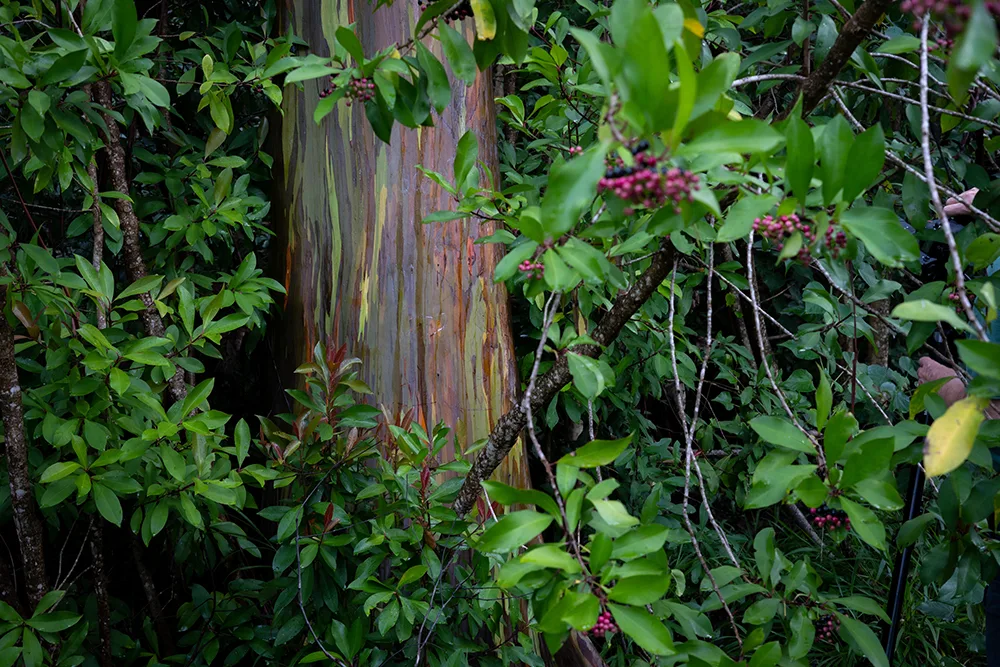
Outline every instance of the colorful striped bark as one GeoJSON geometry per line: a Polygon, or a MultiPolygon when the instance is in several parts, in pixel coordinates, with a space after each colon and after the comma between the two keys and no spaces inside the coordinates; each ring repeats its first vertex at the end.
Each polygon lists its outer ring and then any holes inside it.
{"type": "MultiPolygon", "coordinates": [[[[349,108],[344,101],[318,126],[313,120],[313,111],[326,80],[307,81],[304,92],[285,90],[278,165],[281,221],[278,231],[283,277],[288,293],[277,352],[286,378],[295,366],[307,360],[316,341],[347,345],[348,354],[362,359],[361,377],[374,389],[373,402],[395,413],[412,408],[417,421],[429,428],[439,421],[451,426],[459,452],[487,435],[497,419],[511,407],[518,388],[510,329],[507,292],[491,278],[502,249],[494,245],[474,245],[476,238],[493,233],[494,225],[468,221],[424,225],[419,221],[430,212],[454,207],[451,196],[416,170],[416,164],[451,177],[457,142],[468,128],[479,138],[481,160],[497,175],[496,124],[490,73],[481,73],[471,87],[452,79],[453,101],[441,116],[435,115],[436,127],[411,130],[395,125],[389,145],[376,139],[359,104],[349,108]]],[[[317,53],[328,56],[336,27],[357,22],[357,33],[367,53],[408,39],[417,10],[416,1],[400,0],[375,12],[367,0],[288,0],[286,24],[317,53]]],[[[497,477],[516,486],[528,487],[529,479],[522,447],[515,448],[497,477]]],[[[430,38],[426,43],[440,58],[440,45],[430,38]]],[[[471,37],[472,20],[460,27],[471,37]]]]}

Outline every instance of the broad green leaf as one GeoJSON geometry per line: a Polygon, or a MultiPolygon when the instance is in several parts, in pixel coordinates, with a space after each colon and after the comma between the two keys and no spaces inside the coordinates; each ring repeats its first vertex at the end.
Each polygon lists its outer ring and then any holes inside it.
{"type": "Polygon", "coordinates": [[[443,50],[455,76],[469,85],[474,83],[477,72],[476,63],[472,50],[464,37],[444,22],[439,22],[439,29],[443,50]]]}
{"type": "Polygon", "coordinates": [[[661,549],[666,541],[669,531],[666,527],[656,524],[639,526],[613,541],[611,555],[617,559],[628,560],[636,558],[661,549]]]}
{"type": "Polygon", "coordinates": [[[790,622],[791,636],[788,645],[789,657],[795,660],[801,659],[806,656],[813,645],[815,636],[815,628],[807,610],[800,606],[795,609],[790,622]]]}
{"type": "Polygon", "coordinates": [[[743,618],[744,623],[752,625],[762,625],[771,621],[774,617],[778,610],[781,600],[777,598],[764,598],[751,605],[745,612],[743,618]]]}
{"type": "Polygon", "coordinates": [[[628,577],[618,580],[617,584],[609,591],[608,598],[615,602],[639,606],[653,603],[661,599],[669,587],[670,578],[660,574],[628,577]]]}
{"type": "Polygon", "coordinates": [[[785,167],[785,179],[794,194],[800,201],[804,202],[808,193],[815,163],[815,150],[813,137],[810,129],[804,121],[796,115],[789,119],[785,132],[787,153],[785,167]]]}
{"type": "Polygon", "coordinates": [[[339,26],[334,33],[337,41],[354,59],[359,67],[365,63],[365,59],[362,45],[354,31],[345,26],[339,26]]]}
{"type": "Polygon", "coordinates": [[[829,379],[825,372],[821,367],[820,372],[820,380],[817,386],[816,395],[816,402],[817,406],[816,417],[816,423],[818,428],[822,430],[828,422],[832,407],[832,391],[829,379]]]}
{"type": "Polygon", "coordinates": [[[678,155],[688,157],[709,153],[749,153],[770,154],[783,143],[784,137],[768,125],[756,119],[745,119],[740,121],[729,121],[711,126],[707,131],[699,135],[679,148],[678,155]]]}
{"type": "Polygon", "coordinates": [[[417,581],[427,573],[428,569],[426,565],[421,564],[410,567],[400,578],[396,586],[397,589],[401,589],[404,586],[415,581],[417,581]]]}
{"type": "Polygon", "coordinates": [[[852,530],[865,542],[879,550],[885,550],[885,527],[872,511],[842,496],[839,499],[842,507],[850,520],[852,530]]]}
{"type": "Polygon", "coordinates": [[[903,34],[892,38],[877,48],[879,53],[896,54],[908,53],[916,51],[920,48],[920,41],[918,37],[908,34],[903,34]]]}
{"type": "Polygon", "coordinates": [[[776,641],[772,641],[765,644],[756,649],[753,656],[749,662],[748,667],[774,667],[781,658],[781,644],[776,641]]]}
{"type": "Polygon", "coordinates": [[[617,74],[617,60],[618,52],[609,45],[601,41],[593,32],[571,27],[570,31],[573,36],[585,49],[590,59],[590,63],[606,87],[610,86],[612,78],[617,74]]]}
{"type": "Polygon", "coordinates": [[[875,616],[888,623],[890,620],[883,607],[882,604],[863,596],[854,595],[845,597],[829,599],[828,602],[865,614],[875,616]]]}
{"type": "Polygon", "coordinates": [[[889,482],[881,479],[868,478],[861,481],[854,485],[854,491],[873,507],[883,511],[896,511],[902,509],[904,504],[895,486],[889,482]]]}
{"type": "Polygon", "coordinates": [[[714,107],[722,94],[729,90],[738,73],[740,62],[739,54],[732,52],[727,52],[719,55],[699,72],[697,78],[697,94],[691,114],[692,119],[697,118],[714,107]]]}
{"type": "Polygon", "coordinates": [[[926,474],[931,477],[947,474],[962,465],[971,452],[980,425],[984,420],[983,411],[989,403],[988,399],[977,397],[968,397],[955,403],[940,417],[934,421],[927,434],[924,450],[924,466],[926,474]]]}
{"type": "Polygon", "coordinates": [[[855,138],[849,151],[843,179],[843,201],[850,203],[867,188],[871,185],[881,172],[885,159],[884,135],[880,124],[876,124],[855,138]]]}
{"type": "Polygon", "coordinates": [[[743,195],[729,210],[724,223],[717,233],[716,241],[720,243],[728,242],[746,237],[751,230],[755,219],[759,218],[767,213],[777,204],[778,200],[777,196],[762,194],[743,195]]]}
{"type": "Polygon", "coordinates": [[[64,478],[76,471],[81,467],[79,463],[75,462],[60,462],[49,466],[41,476],[40,482],[44,484],[54,482],[64,478]]]}
{"type": "Polygon", "coordinates": [[[436,111],[440,113],[446,108],[451,99],[451,89],[447,74],[443,66],[433,53],[417,40],[416,45],[418,61],[422,69],[427,76],[427,85],[428,95],[436,111]]]}
{"type": "Polygon", "coordinates": [[[971,242],[965,250],[965,259],[972,264],[974,269],[978,271],[988,267],[1000,257],[1000,234],[988,233],[980,235],[971,242]]]}
{"type": "Polygon", "coordinates": [[[1000,344],[969,339],[971,340],[958,340],[956,344],[962,361],[973,371],[978,374],[995,379],[1000,379],[1000,344]]]}
{"type": "Polygon", "coordinates": [[[623,438],[616,440],[595,440],[563,456],[557,463],[580,468],[592,468],[611,464],[631,442],[632,438],[631,434],[623,438]]]}
{"type": "Polygon", "coordinates": [[[158,288],[163,279],[163,276],[152,275],[141,278],[132,284],[115,297],[118,300],[132,296],[148,293],[158,288]]]}
{"type": "Polygon", "coordinates": [[[654,655],[673,655],[675,651],[670,631],[665,627],[663,623],[645,609],[612,604],[607,605],[616,623],[623,632],[645,650],[654,655]]]}
{"type": "Polygon", "coordinates": [[[251,437],[249,427],[246,421],[241,418],[235,427],[234,438],[234,442],[236,449],[236,453],[238,464],[242,466],[249,453],[249,449],[251,441],[251,437]]]}
{"type": "Polygon", "coordinates": [[[842,188],[847,159],[854,137],[849,125],[842,115],[838,114],[826,124],[819,143],[820,170],[819,174],[823,184],[822,188],[824,202],[827,206],[832,203],[842,188]]]}
{"type": "Polygon", "coordinates": [[[520,557],[521,562],[553,569],[558,569],[569,574],[574,574],[581,571],[580,565],[576,559],[558,545],[552,544],[546,544],[531,549],[520,557]]]}
{"type": "Polygon", "coordinates": [[[598,182],[605,172],[605,144],[598,144],[577,157],[555,165],[550,171],[547,189],[541,204],[541,217],[542,227],[547,238],[556,239],[569,231],[578,223],[581,216],[590,205],[596,194],[598,182]]]}
{"type": "Polygon", "coordinates": [[[477,546],[480,551],[494,553],[506,553],[517,549],[527,544],[549,526],[554,519],[551,515],[541,513],[529,510],[523,510],[505,515],[495,524],[486,530],[479,540],[477,546]]]}
{"type": "Polygon", "coordinates": [[[587,398],[594,398],[601,394],[604,388],[603,376],[597,363],[592,359],[570,351],[567,355],[568,364],[574,386],[587,398]]]}
{"type": "Polygon", "coordinates": [[[766,416],[759,416],[750,421],[751,428],[767,443],[793,450],[811,454],[815,453],[815,448],[801,431],[791,423],[782,418],[766,416]]]}
{"type": "Polygon", "coordinates": [[[621,502],[613,500],[594,500],[592,503],[600,516],[608,525],[618,528],[633,526],[639,523],[638,519],[630,515],[625,507],[621,502]]]}
{"type": "MultiPolygon", "coordinates": [[[[972,3],[972,13],[962,34],[959,38],[951,55],[951,59],[955,67],[962,71],[974,73],[978,71],[980,67],[989,61],[997,47],[997,27],[994,19],[983,0],[977,0],[972,3]]],[[[957,95],[958,99],[965,96],[957,95]]]]}
{"type": "Polygon", "coordinates": [[[842,489],[849,489],[855,484],[864,479],[877,476],[887,470],[894,450],[894,440],[890,438],[867,441],[848,457],[839,484],[842,489]]]}
{"type": "Polygon", "coordinates": [[[60,270],[58,262],[47,249],[37,245],[27,243],[20,246],[22,249],[42,271],[54,276],[59,274],[60,270]]]}
{"type": "Polygon", "coordinates": [[[946,322],[957,329],[969,332],[974,332],[973,328],[955,312],[953,308],[945,306],[923,299],[917,299],[899,304],[892,311],[891,316],[901,319],[922,322],[946,322]]]}
{"type": "Polygon", "coordinates": [[[553,498],[544,492],[534,489],[518,489],[496,481],[488,480],[481,483],[491,500],[505,506],[510,506],[515,504],[526,505],[536,505],[558,519],[560,515],[557,504],[553,498]]]}
{"type": "Polygon", "coordinates": [[[30,619],[26,619],[26,624],[36,630],[48,633],[57,633],[65,630],[76,624],[83,617],[70,611],[55,611],[34,616],[30,619]]]}
{"type": "Polygon", "coordinates": [[[856,206],[842,214],[840,222],[847,231],[864,242],[866,249],[881,263],[891,267],[900,267],[903,263],[917,261],[920,256],[918,243],[915,237],[902,227],[896,214],[888,209],[860,206],[856,206]]]}
{"type": "Polygon", "coordinates": [[[101,484],[95,481],[93,484],[92,489],[97,508],[101,515],[108,521],[116,526],[120,526],[123,516],[122,508],[119,499],[115,493],[101,484]]]}
{"type": "Polygon", "coordinates": [[[912,545],[917,541],[930,524],[936,520],[935,514],[929,513],[925,513],[906,522],[901,526],[897,535],[897,544],[900,548],[912,545]]]}
{"type": "Polygon", "coordinates": [[[678,40],[675,44],[674,50],[677,66],[680,86],[679,90],[678,101],[671,133],[671,147],[675,149],[680,144],[681,138],[692,114],[697,94],[697,79],[689,56],[682,42],[678,40]]]}
{"type": "Polygon", "coordinates": [[[134,40],[138,21],[137,16],[136,5],[133,0],[114,0],[114,7],[112,17],[112,32],[114,40],[114,54],[120,61],[134,40]]]}
{"type": "Polygon", "coordinates": [[[623,55],[619,87],[624,101],[645,115],[648,130],[656,131],[664,130],[669,127],[676,109],[671,105],[665,103],[670,94],[670,57],[659,23],[648,6],[641,5],[640,9],[632,19],[624,41],[616,40],[623,55]],[[660,66],[649,67],[654,62],[660,66]]]}
{"type": "Polygon", "coordinates": [[[214,387],[215,378],[210,378],[203,381],[191,389],[185,398],[179,413],[179,419],[183,419],[190,415],[193,410],[199,409],[208,398],[214,387]]]}
{"type": "Polygon", "coordinates": [[[475,168],[478,157],[478,142],[474,132],[468,130],[460,139],[457,145],[455,157],[453,164],[453,173],[456,185],[459,187],[465,182],[471,170],[475,168]]]}
{"type": "Polygon", "coordinates": [[[868,660],[876,667],[889,667],[889,661],[879,639],[869,626],[850,617],[836,613],[841,623],[841,632],[849,636],[860,649],[868,660]]]}

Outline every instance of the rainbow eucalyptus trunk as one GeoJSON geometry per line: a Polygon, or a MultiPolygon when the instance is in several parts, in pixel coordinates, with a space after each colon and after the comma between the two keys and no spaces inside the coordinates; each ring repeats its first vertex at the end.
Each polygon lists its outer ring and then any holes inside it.
{"type": "MultiPolygon", "coordinates": [[[[348,354],[362,359],[361,376],[374,389],[374,401],[396,414],[412,408],[415,420],[429,428],[441,421],[453,428],[454,441],[461,450],[488,435],[495,421],[511,407],[518,389],[506,290],[491,279],[501,253],[496,245],[474,245],[475,239],[493,233],[494,225],[471,222],[421,224],[423,216],[455,205],[448,194],[417,171],[417,164],[450,176],[458,139],[469,129],[479,138],[481,160],[498,174],[492,78],[486,71],[469,87],[452,79],[453,101],[435,120],[436,127],[411,130],[395,125],[389,145],[376,139],[360,105],[348,108],[344,102],[318,126],[313,120],[313,111],[326,80],[307,81],[304,92],[286,90],[282,123],[279,187],[283,220],[277,235],[283,251],[281,273],[288,292],[277,354],[286,379],[295,366],[309,359],[317,341],[347,346],[348,354]]],[[[286,5],[285,23],[318,54],[327,55],[337,26],[353,23],[367,54],[409,38],[417,4],[400,0],[375,12],[368,0],[290,0],[286,5]]],[[[527,464],[521,449],[507,458],[497,477],[517,487],[529,485],[527,464]]],[[[427,40],[427,45],[441,57],[437,40],[427,40]]],[[[472,20],[459,27],[471,38],[472,20]]]]}

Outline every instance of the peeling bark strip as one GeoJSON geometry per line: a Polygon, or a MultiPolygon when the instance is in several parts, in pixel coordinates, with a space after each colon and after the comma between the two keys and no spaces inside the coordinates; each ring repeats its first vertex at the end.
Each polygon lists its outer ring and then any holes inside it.
{"type": "MultiPolygon", "coordinates": [[[[618,295],[612,307],[592,333],[592,337],[599,345],[577,345],[572,352],[589,357],[598,357],[603,347],[613,342],[628,321],[650,297],[671,271],[674,249],[667,238],[661,242],[660,250],[653,258],[650,266],[629,289],[618,295]]],[[[485,446],[480,452],[467,475],[453,506],[459,516],[465,515],[472,507],[481,493],[481,482],[487,479],[502,462],[517,440],[527,421],[526,413],[517,405],[501,417],[491,433],[485,446]]],[[[533,411],[542,411],[562,387],[571,381],[567,358],[564,354],[545,374],[538,378],[532,394],[531,406],[533,411]]]]}
{"type": "MultiPolygon", "coordinates": [[[[880,18],[893,3],[889,0],[866,0],[844,25],[823,62],[801,83],[799,90],[803,97],[802,116],[807,116],[827,93],[831,82],[836,78],[855,50],[868,35],[880,18]]],[[[789,108],[782,115],[783,119],[789,112],[789,108]]]]}
{"type": "Polygon", "coordinates": [[[107,575],[105,565],[103,539],[103,521],[99,520],[94,523],[91,532],[90,543],[94,575],[94,590],[97,603],[99,636],[100,636],[100,667],[112,667],[111,630],[110,618],[111,614],[109,600],[107,575]]]}
{"type": "MultiPolygon", "coordinates": [[[[123,238],[123,247],[127,276],[132,283],[147,276],[142,253],[139,232],[139,222],[130,199],[115,199],[114,203],[120,222],[123,238]]],[[[106,141],[107,164],[113,189],[129,198],[130,192],[127,174],[126,156],[118,133],[116,120],[106,111],[102,116],[107,126],[106,141]]],[[[146,308],[141,314],[146,334],[150,336],[162,337],[166,334],[162,320],[149,293],[145,293],[140,296],[146,308]]],[[[168,392],[171,400],[175,402],[183,399],[186,394],[183,371],[177,370],[168,383],[168,392]]],[[[97,102],[106,109],[111,109],[113,104],[110,84],[105,80],[94,85],[94,91],[97,102]]]]}
{"type": "MultiPolygon", "coordinates": [[[[28,599],[33,608],[48,591],[44,553],[44,528],[35,506],[28,464],[28,450],[24,427],[22,398],[15,358],[13,332],[4,313],[0,318],[0,411],[4,427],[5,446],[14,519],[22,559],[28,599]]],[[[7,287],[0,287],[0,301],[6,310],[7,287]]]]}

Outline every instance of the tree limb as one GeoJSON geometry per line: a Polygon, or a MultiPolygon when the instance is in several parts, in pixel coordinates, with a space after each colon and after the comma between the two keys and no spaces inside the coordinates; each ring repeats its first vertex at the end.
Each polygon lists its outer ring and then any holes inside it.
{"type": "MultiPolygon", "coordinates": [[[[673,248],[668,239],[661,241],[660,251],[652,259],[650,266],[629,289],[619,294],[611,308],[595,329],[591,336],[599,345],[577,345],[572,351],[583,356],[596,357],[600,354],[602,346],[606,346],[616,338],[629,320],[650,297],[669,273],[672,264],[673,248]]],[[[493,429],[485,446],[477,456],[452,507],[460,517],[464,515],[473,507],[481,492],[481,481],[488,479],[514,445],[527,422],[527,412],[519,405],[500,417],[493,429]]],[[[537,379],[531,398],[532,410],[542,410],[551,400],[571,379],[566,355],[562,355],[548,371],[537,379]]]]}

